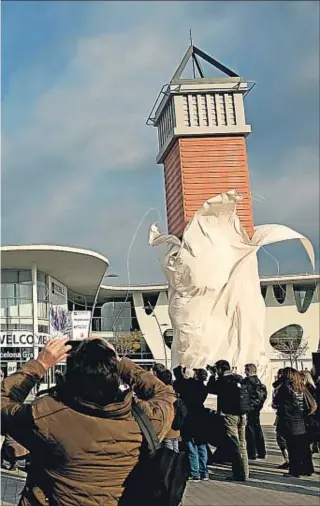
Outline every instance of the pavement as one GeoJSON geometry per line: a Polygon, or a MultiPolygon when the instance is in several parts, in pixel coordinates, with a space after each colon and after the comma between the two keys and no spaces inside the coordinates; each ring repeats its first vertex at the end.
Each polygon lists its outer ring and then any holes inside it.
{"type": "MultiPolygon", "coordinates": [[[[276,466],[283,462],[275,438],[275,427],[264,427],[268,455],[266,459],[251,462],[250,469],[250,479],[245,483],[226,482],[226,477],[231,475],[230,466],[215,465],[210,467],[210,482],[188,483],[182,506],[305,506],[320,506],[320,454],[314,455],[315,474],[311,477],[300,478],[300,479],[284,477],[284,471],[278,470],[276,466]]],[[[24,485],[25,473],[20,470],[12,472],[1,470],[1,506],[17,506],[19,499],[19,495],[24,485]]]]}

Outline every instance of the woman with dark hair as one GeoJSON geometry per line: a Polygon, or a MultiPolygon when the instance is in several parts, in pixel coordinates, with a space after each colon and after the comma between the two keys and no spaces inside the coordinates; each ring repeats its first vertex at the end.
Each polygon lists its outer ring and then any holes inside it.
{"type": "MultiPolygon", "coordinates": [[[[89,506],[100,504],[106,506],[116,506],[123,503],[129,480],[140,459],[143,437],[139,426],[132,413],[133,391],[135,395],[135,402],[150,420],[160,441],[164,438],[171,426],[174,415],[173,406],[175,399],[172,389],[166,386],[151,374],[126,358],[120,359],[111,345],[100,339],[87,339],[76,348],[72,348],[67,339],[53,339],[44,348],[35,360],[30,360],[18,371],[1,382],[1,413],[2,429],[30,451],[31,460],[26,482],[19,505],[26,506],[45,504],[52,506],[68,506],[72,505],[89,506]],[[26,398],[45,373],[66,358],[67,362],[67,373],[58,381],[57,388],[30,404],[25,403],[26,398]],[[131,390],[123,392],[119,389],[120,381],[129,385],[131,390]]],[[[143,504],[139,497],[139,506],[143,504]]]]}
{"type": "MultiPolygon", "coordinates": [[[[279,424],[279,418],[277,413],[276,419],[274,424],[276,428],[276,441],[284,459],[284,463],[280,464],[277,469],[281,469],[285,470],[289,469],[289,459],[286,441],[284,434],[283,435],[281,431],[281,427],[279,424]]],[[[283,377],[283,373],[284,369],[282,368],[278,370],[275,380],[273,384],[273,398],[274,398],[279,388],[282,384],[281,378],[283,377]]]]}
{"type": "Polygon", "coordinates": [[[312,461],[311,453],[306,430],[305,417],[307,409],[305,399],[305,390],[300,373],[296,370],[288,367],[283,370],[283,374],[279,380],[274,396],[273,403],[273,407],[277,410],[279,430],[285,439],[288,451],[289,463],[289,472],[287,476],[292,476],[296,477],[305,476],[311,476],[314,471],[312,461]]]}

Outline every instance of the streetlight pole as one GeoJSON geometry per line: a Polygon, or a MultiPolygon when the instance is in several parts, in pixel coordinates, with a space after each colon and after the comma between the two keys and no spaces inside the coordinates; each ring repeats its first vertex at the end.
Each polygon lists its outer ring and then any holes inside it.
{"type": "Polygon", "coordinates": [[[95,295],[92,307],[92,312],[90,320],[89,329],[89,333],[88,337],[89,337],[92,331],[92,325],[94,312],[97,302],[102,283],[105,278],[118,278],[118,275],[114,274],[105,275],[105,272],[104,272],[95,295]]]}
{"type": "Polygon", "coordinates": [[[147,301],[148,307],[151,311],[152,316],[154,317],[158,326],[161,336],[163,344],[165,359],[165,366],[167,369],[168,365],[167,352],[166,345],[160,322],[159,321],[155,312],[150,302],[151,301],[147,301]]]}

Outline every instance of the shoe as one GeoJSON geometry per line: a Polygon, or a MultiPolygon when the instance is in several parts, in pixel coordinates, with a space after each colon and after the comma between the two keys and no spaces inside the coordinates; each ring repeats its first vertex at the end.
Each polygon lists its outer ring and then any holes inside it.
{"type": "Polygon", "coordinates": [[[190,476],[188,480],[194,482],[200,482],[200,477],[194,477],[190,476]]]}
{"type": "Polygon", "coordinates": [[[277,468],[282,470],[286,470],[289,469],[289,463],[285,462],[284,463],[278,466],[277,468]]]}
{"type": "Polygon", "coordinates": [[[209,481],[210,477],[209,479],[209,476],[203,476],[205,477],[201,477],[201,481],[209,481]]]}
{"type": "Polygon", "coordinates": [[[257,457],[255,456],[253,457],[248,457],[248,460],[257,460],[257,457]]]}
{"type": "Polygon", "coordinates": [[[257,458],[261,460],[265,460],[266,459],[266,455],[264,456],[259,456],[259,454],[257,458]]]}
{"type": "Polygon", "coordinates": [[[229,476],[231,477],[227,477],[227,481],[245,482],[248,480],[244,477],[239,477],[229,476]]]}
{"type": "Polygon", "coordinates": [[[297,474],[285,473],[284,472],[283,477],[289,477],[300,478],[300,475],[297,474]]]}

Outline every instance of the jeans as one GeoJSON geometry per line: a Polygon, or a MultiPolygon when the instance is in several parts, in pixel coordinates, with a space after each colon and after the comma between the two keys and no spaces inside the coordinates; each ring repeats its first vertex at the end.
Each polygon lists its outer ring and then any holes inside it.
{"type": "Polygon", "coordinates": [[[196,479],[201,478],[205,478],[209,477],[209,474],[207,466],[207,449],[206,444],[198,445],[191,441],[187,441],[186,444],[188,448],[188,453],[191,471],[192,478],[196,479]]]}
{"type": "Polygon", "coordinates": [[[249,459],[256,459],[257,455],[260,458],[265,458],[266,454],[266,450],[264,437],[260,422],[260,411],[252,411],[247,416],[246,435],[247,451],[249,459]]]}
{"type": "Polygon", "coordinates": [[[225,415],[226,445],[227,451],[231,458],[232,470],[234,478],[244,480],[249,478],[249,468],[247,450],[245,433],[246,431],[246,415],[225,415]]]}
{"type": "Polygon", "coordinates": [[[169,449],[174,451],[177,453],[179,453],[179,438],[165,438],[162,443],[162,446],[169,449]]]}

